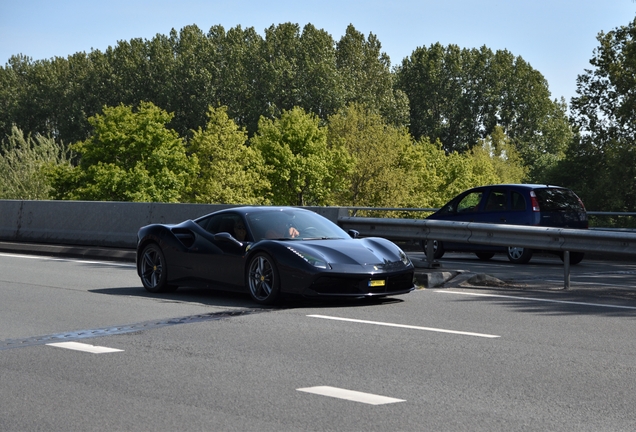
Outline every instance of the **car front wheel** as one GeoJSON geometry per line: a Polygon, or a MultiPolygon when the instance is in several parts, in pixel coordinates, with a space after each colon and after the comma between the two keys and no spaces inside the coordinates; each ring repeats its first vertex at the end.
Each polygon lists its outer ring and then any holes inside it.
{"type": "Polygon", "coordinates": [[[519,247],[507,247],[507,255],[510,262],[517,264],[525,264],[529,262],[534,252],[530,249],[519,247]]]}
{"type": "Polygon", "coordinates": [[[271,305],[277,301],[280,291],[280,283],[278,273],[274,263],[271,257],[264,253],[259,253],[250,259],[246,275],[246,283],[249,289],[250,294],[254,301],[260,304],[271,305]]]}
{"type": "Polygon", "coordinates": [[[161,249],[158,245],[153,243],[144,248],[140,256],[140,274],[142,283],[146,290],[154,293],[174,291],[177,286],[167,284],[167,267],[165,257],[161,249]]]}

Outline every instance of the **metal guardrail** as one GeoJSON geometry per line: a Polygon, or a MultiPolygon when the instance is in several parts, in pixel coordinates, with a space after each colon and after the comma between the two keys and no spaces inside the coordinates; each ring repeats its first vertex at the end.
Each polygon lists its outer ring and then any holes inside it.
{"type": "Polygon", "coordinates": [[[636,212],[615,212],[595,211],[588,211],[586,212],[588,215],[597,216],[636,216],[636,212]]]}
{"type": "MultiPolygon", "coordinates": [[[[359,211],[389,212],[428,212],[432,213],[438,211],[440,208],[407,208],[385,207],[341,207],[346,209],[355,214],[359,211]]],[[[592,216],[636,216],[636,212],[617,212],[595,211],[586,211],[587,215],[592,216]]]]}
{"type": "MultiPolygon", "coordinates": [[[[349,216],[358,217],[358,212],[363,212],[386,213],[390,212],[397,213],[433,213],[439,210],[439,208],[407,208],[385,207],[341,207],[348,212],[349,216]]],[[[587,211],[587,216],[594,216],[625,217],[636,216],[636,212],[619,212],[597,211],[587,211]]],[[[593,230],[601,230],[631,232],[636,232],[636,228],[626,228],[608,227],[597,226],[589,228],[593,230]]]]}
{"type": "MultiPolygon", "coordinates": [[[[397,219],[346,217],[339,217],[338,222],[343,229],[353,229],[359,232],[361,236],[371,236],[384,237],[393,240],[436,240],[463,243],[503,246],[512,246],[543,250],[562,251],[564,255],[564,288],[569,288],[570,273],[569,252],[592,252],[636,255],[636,233],[562,228],[508,225],[419,219],[397,219]]],[[[432,241],[426,255],[430,267],[433,263],[432,241]]]]}

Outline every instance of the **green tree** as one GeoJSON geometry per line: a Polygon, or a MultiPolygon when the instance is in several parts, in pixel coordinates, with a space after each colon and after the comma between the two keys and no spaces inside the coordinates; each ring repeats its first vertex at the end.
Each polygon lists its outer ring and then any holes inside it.
{"type": "MultiPolygon", "coordinates": [[[[496,183],[521,183],[526,176],[527,169],[523,164],[523,162],[512,141],[505,134],[500,126],[496,126],[492,134],[481,140],[478,146],[473,147],[470,153],[476,160],[483,159],[492,166],[492,172],[497,178],[496,183]]],[[[485,184],[486,180],[480,184],[485,184]]]]}
{"type": "Polygon", "coordinates": [[[0,199],[37,200],[50,199],[52,188],[46,172],[53,167],[69,163],[67,149],[62,145],[56,143],[54,139],[37,135],[33,137],[29,134],[26,138],[22,131],[14,126],[11,135],[2,141],[0,148],[0,199]]]}
{"type": "Polygon", "coordinates": [[[4,119],[3,124],[4,129],[2,138],[12,134],[12,127],[16,126],[25,133],[34,135],[39,134],[45,136],[55,136],[55,123],[50,117],[54,102],[56,91],[56,77],[49,61],[33,61],[28,57],[20,55],[10,57],[6,70],[2,74],[2,84],[12,86],[0,90],[7,99],[0,102],[8,112],[3,114],[4,119]]]}
{"type": "MultiPolygon", "coordinates": [[[[439,139],[447,152],[467,150],[471,144],[475,144],[479,135],[475,123],[479,122],[479,109],[481,95],[473,93],[483,88],[479,84],[483,77],[473,77],[474,84],[469,95],[464,93],[465,82],[464,75],[464,64],[469,56],[469,50],[462,50],[453,44],[446,48],[437,42],[429,48],[419,47],[407,58],[402,61],[402,65],[396,69],[397,87],[407,94],[410,102],[411,133],[415,138],[428,137],[434,141],[439,139]],[[470,111],[472,107],[476,108],[476,113],[470,111]]],[[[476,56],[483,53],[477,52],[476,56]]]]}
{"type": "Polygon", "coordinates": [[[362,104],[353,104],[329,118],[328,137],[331,147],[344,147],[354,162],[346,176],[348,187],[339,194],[338,201],[339,205],[388,207],[401,206],[406,202],[412,184],[409,182],[411,165],[406,154],[412,144],[407,129],[389,125],[381,115],[372,112],[362,104]]]}
{"type": "Polygon", "coordinates": [[[113,201],[177,202],[188,192],[189,181],[197,167],[196,157],[188,160],[182,140],[175,131],[165,128],[173,116],[148,102],[142,102],[136,112],[130,106],[104,107],[103,114],[94,116],[88,119],[95,132],[85,141],[70,146],[80,155],[80,164],[74,167],[63,166],[52,171],[52,181],[56,199],[108,200],[113,201]]]}
{"type": "Polygon", "coordinates": [[[336,44],[329,33],[308,23],[301,29],[298,24],[286,23],[266,28],[264,38],[252,28],[243,29],[239,26],[226,32],[222,26],[213,26],[206,35],[195,25],[172,31],[167,35],[157,35],[149,40],[138,38],[118,42],[103,51],[79,52],[64,58],[34,61],[26,56],[13,56],[5,67],[0,68],[0,136],[9,135],[14,124],[27,133],[49,135],[64,142],[85,141],[92,132],[88,118],[101,113],[102,106],[135,105],[147,100],[175,115],[168,126],[184,137],[207,124],[207,106],[228,106],[228,115],[251,136],[255,133],[261,116],[273,119],[297,106],[316,115],[323,121],[350,102],[363,103],[379,112],[392,123],[403,125],[408,123],[408,99],[402,91],[393,89],[393,77],[388,56],[380,51],[382,45],[372,33],[367,38],[350,25],[345,36],[336,44]]]}
{"type": "Polygon", "coordinates": [[[570,187],[581,196],[588,208],[609,211],[636,211],[636,18],[628,24],[598,35],[599,46],[594,50],[594,55],[590,62],[592,68],[577,77],[577,95],[571,102],[571,118],[578,135],[568,150],[567,155],[552,172],[551,180],[570,187]]]}
{"type": "Polygon", "coordinates": [[[332,205],[333,194],[342,190],[345,186],[345,181],[339,174],[348,163],[346,152],[339,146],[327,147],[327,130],[319,125],[319,120],[316,115],[305,112],[300,106],[288,111],[284,111],[279,119],[271,120],[263,117],[259,123],[258,133],[251,139],[251,145],[261,152],[270,171],[268,176],[272,189],[272,203],[278,205],[332,205]]]}
{"type": "Polygon", "coordinates": [[[22,60],[22,56],[12,56],[5,68],[0,66],[0,141],[13,134],[12,130],[13,126],[21,127],[18,123],[17,113],[19,108],[20,95],[23,91],[23,81],[21,78],[19,70],[20,65],[26,63],[26,60],[22,60]]]}
{"type": "Polygon", "coordinates": [[[540,177],[542,172],[561,158],[572,136],[566,115],[565,103],[551,100],[547,83],[544,77],[520,57],[516,57],[506,50],[494,52],[486,47],[478,49],[461,49],[455,45],[444,47],[438,43],[429,47],[418,47],[396,70],[396,86],[408,95],[410,103],[410,131],[416,139],[426,136],[434,141],[439,140],[447,152],[466,152],[493,133],[495,127],[500,126],[515,146],[526,166],[532,168],[529,174],[531,179],[540,177]]]}
{"type": "Polygon", "coordinates": [[[189,152],[195,154],[199,163],[199,171],[192,182],[192,201],[203,203],[267,204],[270,186],[266,176],[267,172],[262,156],[256,148],[247,146],[247,134],[245,130],[239,128],[227,115],[227,107],[215,108],[210,107],[208,114],[209,120],[205,129],[198,128],[189,143],[189,152]]]}
{"type": "Polygon", "coordinates": [[[446,153],[439,141],[432,142],[425,136],[414,142],[407,155],[412,161],[410,166],[411,180],[405,185],[411,185],[404,207],[439,208],[457,194],[471,187],[491,183],[497,183],[492,167],[488,163],[487,157],[482,158],[481,163],[476,163],[475,157],[470,153],[460,154],[456,152],[446,153]]]}
{"type": "Polygon", "coordinates": [[[206,115],[209,106],[215,106],[219,104],[220,69],[222,65],[221,55],[211,40],[195,25],[183,27],[178,36],[172,29],[170,40],[173,50],[174,61],[167,64],[172,64],[168,97],[164,97],[166,105],[160,105],[167,110],[176,114],[170,125],[183,136],[187,136],[191,130],[205,125],[207,120],[206,115]]]}
{"type": "Polygon", "coordinates": [[[431,143],[426,136],[415,142],[406,129],[391,125],[381,116],[366,109],[364,105],[354,104],[329,118],[329,144],[344,146],[354,163],[346,176],[349,186],[338,195],[337,201],[338,205],[349,206],[427,208],[440,207],[451,198],[467,188],[479,185],[504,182],[519,182],[525,173],[514,147],[504,134],[501,128],[495,128],[495,133],[470,151],[462,154],[456,152],[446,153],[439,142],[431,143]]]}
{"type": "Polygon", "coordinates": [[[415,154],[411,171],[415,179],[411,181],[415,188],[409,193],[410,202],[405,207],[439,208],[456,195],[469,188],[486,184],[493,184],[510,182],[514,183],[519,182],[525,171],[518,159],[514,154],[514,150],[507,147],[504,134],[495,134],[483,142],[481,146],[474,147],[471,151],[461,154],[457,152],[446,153],[439,141],[432,144],[428,138],[420,138],[411,149],[410,153],[415,154]]]}
{"type": "MultiPolygon", "coordinates": [[[[251,120],[265,116],[271,119],[280,117],[283,110],[289,111],[296,107],[300,107],[324,120],[342,105],[342,87],[336,67],[334,41],[326,31],[317,29],[308,23],[301,32],[298,24],[285,23],[277,26],[273,25],[265,30],[265,38],[259,46],[258,58],[249,60],[249,64],[255,71],[252,82],[254,103],[251,108],[257,110],[248,116],[251,120]]],[[[247,124],[248,131],[255,131],[254,124],[247,124]]]]}
{"type": "Polygon", "coordinates": [[[336,45],[336,63],[344,88],[343,106],[352,103],[365,105],[369,109],[375,110],[393,125],[400,126],[408,124],[409,120],[409,103],[407,95],[400,89],[394,89],[394,77],[390,69],[390,59],[387,54],[381,51],[381,43],[374,34],[370,33],[367,38],[355,29],[353,25],[349,25],[345,33],[336,45]]]}
{"type": "Polygon", "coordinates": [[[219,104],[226,106],[228,115],[238,125],[246,128],[249,135],[253,135],[257,129],[260,117],[263,113],[261,109],[262,100],[256,96],[263,84],[262,78],[259,74],[260,54],[262,50],[263,39],[252,27],[244,29],[238,26],[227,31],[218,24],[210,29],[207,36],[221,63],[219,67],[219,104]]]}

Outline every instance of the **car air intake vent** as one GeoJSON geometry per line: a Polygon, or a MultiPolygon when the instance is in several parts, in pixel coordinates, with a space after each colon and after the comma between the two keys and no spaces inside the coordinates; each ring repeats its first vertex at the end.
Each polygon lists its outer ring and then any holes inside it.
{"type": "Polygon", "coordinates": [[[189,248],[194,244],[195,238],[194,234],[189,230],[187,229],[173,229],[172,231],[175,236],[185,247],[189,248]]]}

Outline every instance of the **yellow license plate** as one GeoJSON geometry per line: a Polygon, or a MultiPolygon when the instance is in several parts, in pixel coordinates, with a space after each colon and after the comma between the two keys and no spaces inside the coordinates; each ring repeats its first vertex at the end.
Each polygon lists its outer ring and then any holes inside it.
{"type": "Polygon", "coordinates": [[[385,280],[371,280],[368,282],[368,286],[371,287],[379,287],[387,285],[385,280]]]}

